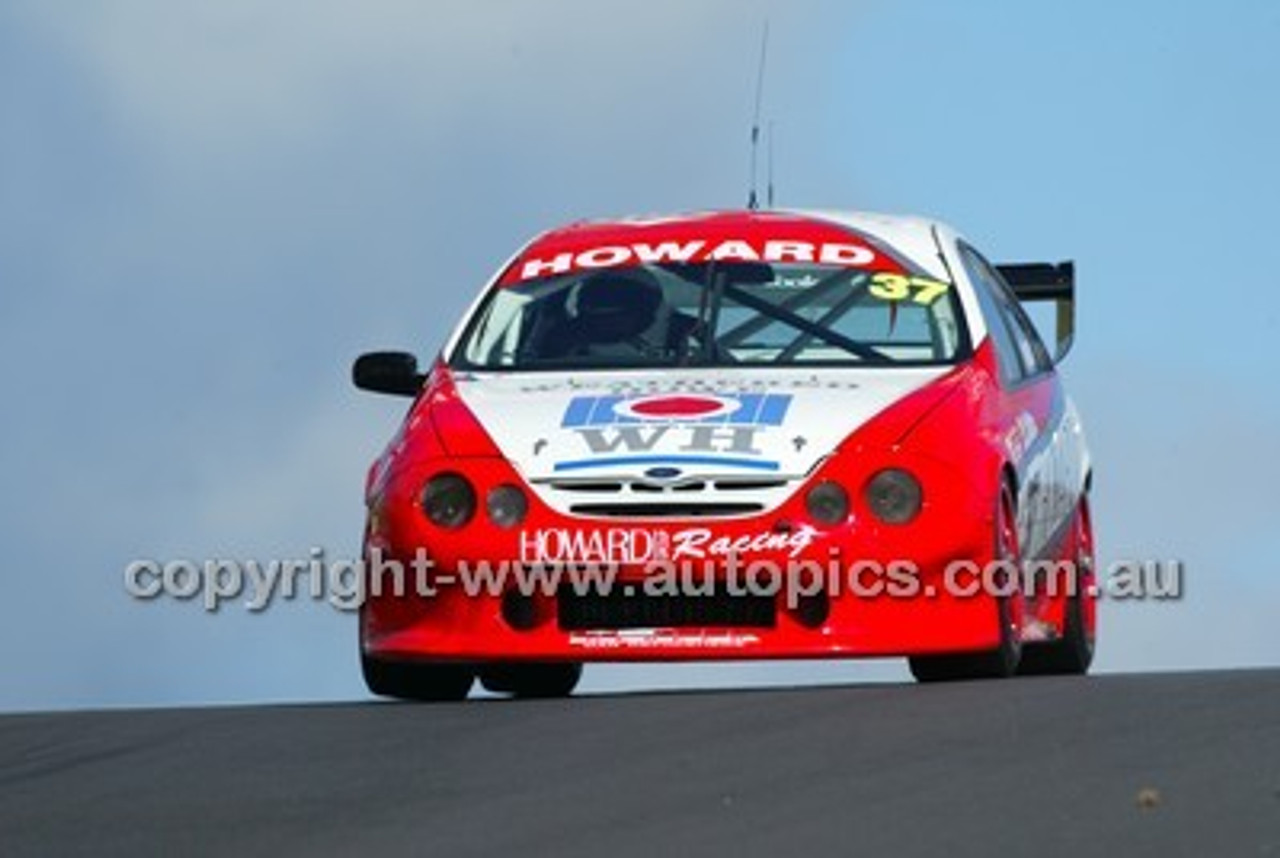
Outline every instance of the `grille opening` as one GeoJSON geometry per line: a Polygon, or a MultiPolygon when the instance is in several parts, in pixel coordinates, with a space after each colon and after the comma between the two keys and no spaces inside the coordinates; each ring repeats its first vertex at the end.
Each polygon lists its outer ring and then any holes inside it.
{"type": "Polygon", "coordinates": [[[547,483],[555,491],[586,493],[620,493],[628,489],[633,492],[640,493],[702,492],[710,489],[720,491],[765,491],[784,487],[788,484],[788,480],[737,479],[729,478],[708,480],[702,479],[667,484],[640,479],[610,480],[552,480],[547,483]]]}
{"type": "Polygon", "coordinates": [[[795,606],[794,613],[797,620],[806,627],[812,629],[820,627],[827,621],[830,611],[830,600],[825,592],[801,596],[795,606]]]}
{"type": "Polygon", "coordinates": [[[784,480],[719,480],[714,483],[714,487],[718,490],[727,491],[758,491],[784,487],[788,482],[784,480]]]}
{"type": "Polygon", "coordinates": [[[578,503],[570,506],[570,512],[577,514],[610,517],[645,518],[660,518],[687,517],[692,518],[743,515],[761,512],[764,508],[764,504],[752,502],[615,502],[611,503],[578,503]]]}
{"type": "Polygon", "coordinates": [[[615,481],[573,482],[567,481],[555,481],[549,484],[557,490],[582,492],[615,493],[621,492],[623,488],[623,483],[615,481]]]}
{"type": "Polygon", "coordinates": [[[699,492],[706,490],[706,482],[700,481],[668,485],[636,481],[629,484],[632,492],[644,493],[687,492],[699,492]]]}
{"type": "Polygon", "coordinates": [[[773,628],[776,624],[776,605],[774,597],[754,595],[732,595],[722,592],[705,595],[651,595],[615,589],[606,595],[596,594],[581,595],[563,587],[557,594],[558,625],[564,631],[615,630],[657,628],[773,628]]]}
{"type": "Polygon", "coordinates": [[[532,597],[521,593],[516,590],[507,590],[502,596],[501,609],[503,619],[514,629],[524,631],[531,629],[537,624],[538,619],[536,606],[532,597]]]}

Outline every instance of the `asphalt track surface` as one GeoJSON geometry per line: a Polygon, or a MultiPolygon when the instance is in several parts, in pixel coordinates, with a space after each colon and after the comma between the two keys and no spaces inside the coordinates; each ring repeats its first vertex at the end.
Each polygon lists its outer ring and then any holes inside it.
{"type": "Polygon", "coordinates": [[[630,856],[731,855],[1280,855],[1280,670],[976,682],[943,686],[873,685],[767,690],[633,694],[552,701],[475,700],[446,706],[379,703],[13,715],[0,717],[0,854],[375,854],[630,856]]]}

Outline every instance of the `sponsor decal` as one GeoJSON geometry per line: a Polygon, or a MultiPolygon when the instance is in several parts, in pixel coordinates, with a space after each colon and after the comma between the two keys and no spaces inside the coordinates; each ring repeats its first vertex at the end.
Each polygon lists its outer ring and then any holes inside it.
{"type": "Polygon", "coordinates": [[[910,300],[917,304],[930,305],[950,289],[949,283],[924,277],[882,272],[874,275],[868,288],[869,294],[882,300],[896,302],[910,300]]]}
{"type": "Polygon", "coordinates": [[[762,552],[777,551],[786,551],[790,559],[795,559],[812,544],[817,534],[815,528],[805,525],[789,532],[776,532],[770,531],[733,537],[727,536],[716,536],[710,528],[688,528],[671,534],[672,560],[715,558],[749,555],[762,552]]]}
{"type": "Polygon", "coordinates": [[[1005,442],[1006,450],[1012,462],[1021,462],[1029,449],[1036,440],[1040,431],[1035,419],[1029,412],[1024,411],[1019,414],[1005,436],[1005,442]]]}
{"type": "Polygon", "coordinates": [[[561,275],[576,271],[599,269],[641,264],[698,264],[712,261],[782,263],[811,263],[858,268],[882,267],[887,263],[897,268],[867,245],[851,241],[756,240],[730,239],[714,242],[703,239],[605,245],[576,251],[564,251],[548,256],[523,259],[519,267],[519,280],[526,280],[561,275]]]}
{"type": "Polygon", "coordinates": [[[598,631],[570,634],[569,645],[586,649],[609,650],[634,649],[651,649],[685,647],[717,649],[742,648],[761,643],[760,635],[728,631],[683,631],[671,629],[643,629],[618,631],[598,631]]]}
{"type": "Polygon", "coordinates": [[[642,564],[664,560],[669,557],[671,536],[666,531],[641,528],[610,527],[589,530],[552,527],[520,532],[519,539],[520,562],[533,564],[546,563],[642,564]]]}
{"type": "Polygon", "coordinates": [[[714,396],[695,394],[670,395],[643,397],[619,402],[613,406],[614,412],[622,417],[628,417],[643,421],[656,420],[706,420],[723,416],[727,419],[732,414],[741,409],[741,401],[714,396]]]}
{"type": "Polygon", "coordinates": [[[789,393],[679,393],[628,395],[619,394],[574,396],[568,403],[560,426],[576,433],[591,458],[560,461],[553,466],[559,472],[590,468],[642,465],[704,465],[775,471],[779,462],[762,459],[756,438],[764,429],[783,425],[792,397],[789,393]]]}
{"type": "Polygon", "coordinates": [[[530,564],[553,564],[576,563],[641,565],[662,562],[748,557],[764,553],[783,553],[790,559],[796,559],[814,543],[818,530],[806,525],[789,532],[766,531],[736,535],[717,535],[711,528],[691,527],[671,531],[645,527],[607,527],[587,529],[552,527],[521,531],[519,535],[520,562],[530,564]]]}
{"type": "Polygon", "coordinates": [[[791,394],[769,393],[692,393],[679,392],[649,395],[629,395],[615,394],[574,396],[568,404],[561,425],[566,428],[666,422],[724,424],[752,426],[781,426],[792,400],[791,394]]]}

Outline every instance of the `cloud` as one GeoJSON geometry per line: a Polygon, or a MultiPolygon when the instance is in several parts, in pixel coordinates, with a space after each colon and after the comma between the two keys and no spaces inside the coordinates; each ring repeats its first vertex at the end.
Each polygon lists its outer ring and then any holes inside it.
{"type": "MultiPolygon", "coordinates": [[[[384,0],[356,5],[338,1],[266,4],[243,0],[193,7],[142,0],[68,7],[29,7],[28,19],[99,76],[121,120],[147,141],[165,147],[248,147],[293,144],[342,117],[341,111],[366,98],[445,128],[469,112],[497,110],[500,125],[515,117],[595,124],[603,109],[611,122],[632,112],[642,122],[657,106],[671,105],[700,86],[689,73],[731,54],[749,60],[753,40],[730,47],[726,39],[752,34],[769,11],[769,4],[652,2],[562,3],[552,7],[515,3],[416,2],[384,0]]],[[[734,76],[748,82],[748,61],[734,76]]]]}
{"type": "MultiPolygon", "coordinates": [[[[0,202],[0,250],[8,275],[0,319],[0,384],[19,406],[5,417],[0,455],[8,510],[2,530],[12,573],[0,629],[4,651],[22,652],[31,638],[63,630],[35,661],[10,659],[0,707],[359,694],[351,619],[323,606],[287,605],[266,617],[204,616],[192,606],[130,603],[120,573],[131,558],[304,556],[316,544],[335,556],[352,552],[358,539],[364,469],[395,425],[404,404],[357,395],[346,380],[349,361],[362,348],[400,345],[429,357],[485,278],[520,241],[559,220],[606,212],[738,202],[745,194],[745,136],[759,23],[773,5],[653,3],[597,4],[233,3],[195,7],[146,2],[6,6],[0,78],[32,82],[0,103],[0,167],[8,192],[0,202]]],[[[789,11],[773,27],[779,40],[820,32],[817,23],[789,11]]]]}

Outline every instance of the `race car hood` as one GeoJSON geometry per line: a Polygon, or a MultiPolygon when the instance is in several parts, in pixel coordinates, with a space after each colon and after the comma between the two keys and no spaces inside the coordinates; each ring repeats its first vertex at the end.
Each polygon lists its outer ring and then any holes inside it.
{"type": "Polygon", "coordinates": [[[797,477],[805,475],[855,430],[896,402],[947,373],[948,367],[874,369],[727,371],[683,370],[660,372],[497,374],[460,373],[455,376],[457,394],[504,454],[528,481],[643,478],[661,481],[705,477],[797,477]]]}

